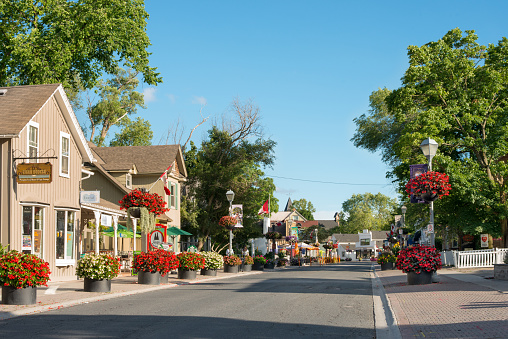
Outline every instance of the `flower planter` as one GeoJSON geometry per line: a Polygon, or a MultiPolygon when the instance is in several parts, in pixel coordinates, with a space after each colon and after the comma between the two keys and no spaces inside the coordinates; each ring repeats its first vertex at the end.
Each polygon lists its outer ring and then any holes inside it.
{"type": "Polygon", "coordinates": [[[266,263],[264,266],[264,268],[269,269],[274,269],[275,267],[274,263],[266,263]]]}
{"type": "Polygon", "coordinates": [[[432,278],[433,272],[429,272],[423,271],[422,272],[418,274],[414,272],[408,272],[407,275],[407,279],[408,285],[416,285],[431,284],[432,282],[432,278]]]}
{"type": "Polygon", "coordinates": [[[208,276],[217,276],[217,270],[215,269],[202,269],[201,271],[201,275],[208,276]]]}
{"type": "Polygon", "coordinates": [[[111,290],[111,280],[106,279],[96,280],[97,279],[84,278],[84,291],[87,292],[110,292],[111,290]]]}
{"type": "Polygon", "coordinates": [[[437,194],[429,193],[425,193],[420,196],[427,202],[430,202],[435,201],[438,197],[438,195],[437,194]]]}
{"type": "Polygon", "coordinates": [[[162,284],[168,284],[169,282],[169,272],[164,275],[161,275],[160,282],[162,284]]]}
{"type": "Polygon", "coordinates": [[[494,264],[494,279],[503,280],[507,280],[508,282],[508,264],[494,264]]]}
{"type": "Polygon", "coordinates": [[[242,271],[245,272],[251,272],[252,270],[252,266],[254,265],[250,264],[243,264],[242,267],[242,271]]]}
{"type": "Polygon", "coordinates": [[[253,266],[252,267],[253,270],[263,271],[264,269],[264,264],[258,262],[254,262],[253,266]]]}
{"type": "Polygon", "coordinates": [[[394,263],[392,262],[388,262],[386,263],[380,264],[382,272],[384,270],[393,270],[394,268],[394,263]]]}
{"type": "Polygon", "coordinates": [[[180,268],[178,270],[178,279],[181,279],[192,280],[196,279],[196,271],[194,270],[184,270],[180,268]]]}
{"type": "Polygon", "coordinates": [[[130,212],[132,217],[136,218],[140,218],[141,216],[141,209],[138,207],[134,207],[132,208],[131,208],[130,212]]]}
{"type": "Polygon", "coordinates": [[[224,273],[238,273],[239,271],[239,265],[231,265],[225,264],[224,267],[224,273]]]}
{"type": "Polygon", "coordinates": [[[27,305],[36,304],[36,297],[37,287],[27,287],[19,289],[9,286],[2,286],[2,303],[10,305],[27,305]]]}
{"type": "Polygon", "coordinates": [[[160,283],[160,276],[161,278],[160,272],[151,272],[139,271],[138,274],[138,284],[157,285],[161,284],[160,283]]]}

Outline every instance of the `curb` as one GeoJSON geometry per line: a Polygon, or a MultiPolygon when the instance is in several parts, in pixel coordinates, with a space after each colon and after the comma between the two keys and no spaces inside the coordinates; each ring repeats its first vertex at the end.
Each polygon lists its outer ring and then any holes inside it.
{"type": "Polygon", "coordinates": [[[381,282],[376,272],[374,264],[370,267],[372,268],[371,275],[373,299],[374,319],[374,323],[376,334],[376,338],[381,339],[401,339],[402,337],[397,322],[396,316],[392,310],[390,302],[386,295],[383,284],[381,282]]]}

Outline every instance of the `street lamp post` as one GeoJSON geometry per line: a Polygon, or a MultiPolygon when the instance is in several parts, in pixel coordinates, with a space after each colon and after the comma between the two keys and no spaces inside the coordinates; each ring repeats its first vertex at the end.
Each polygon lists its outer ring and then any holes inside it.
{"type": "MultiPolygon", "coordinates": [[[[228,200],[230,205],[229,210],[229,216],[231,216],[232,212],[232,202],[234,198],[235,193],[231,190],[228,190],[226,193],[227,200],[228,200]]],[[[232,230],[231,228],[229,231],[229,254],[227,255],[231,255],[233,254],[232,243],[232,239],[233,235],[232,230]]]]}
{"type": "MultiPolygon", "coordinates": [[[[404,204],[401,208],[402,216],[402,228],[405,228],[405,214],[407,210],[407,208],[404,204]]],[[[400,231],[399,232],[400,238],[402,241],[403,237],[403,230],[402,230],[400,231]]]]}
{"type": "MultiPolygon", "coordinates": [[[[421,149],[428,161],[429,171],[432,171],[432,158],[436,155],[438,147],[438,143],[432,139],[428,138],[423,140],[420,146],[421,149]]],[[[430,224],[432,228],[432,232],[430,237],[431,239],[431,246],[435,248],[435,237],[434,216],[433,201],[429,202],[430,216],[430,224]]]]}

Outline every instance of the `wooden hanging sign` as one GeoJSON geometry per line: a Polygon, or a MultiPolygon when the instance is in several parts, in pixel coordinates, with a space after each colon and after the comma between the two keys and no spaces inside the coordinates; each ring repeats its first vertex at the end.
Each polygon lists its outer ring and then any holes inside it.
{"type": "Polygon", "coordinates": [[[16,173],[17,179],[17,184],[29,184],[52,183],[52,163],[23,163],[17,165],[16,173]]]}

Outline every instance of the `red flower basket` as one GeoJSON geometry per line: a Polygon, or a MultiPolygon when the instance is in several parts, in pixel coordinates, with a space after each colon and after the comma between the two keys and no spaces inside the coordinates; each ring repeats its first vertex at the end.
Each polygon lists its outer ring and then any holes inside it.
{"type": "Polygon", "coordinates": [[[237,224],[237,220],[235,217],[231,216],[223,216],[219,221],[219,225],[228,229],[233,229],[236,224],[237,224]]]}
{"type": "Polygon", "coordinates": [[[401,270],[405,273],[414,272],[418,274],[422,272],[432,272],[441,268],[441,259],[439,251],[436,248],[428,246],[413,246],[401,250],[398,255],[396,263],[397,269],[401,270]]]}
{"type": "Polygon", "coordinates": [[[36,287],[42,285],[47,286],[47,282],[50,274],[49,263],[32,254],[25,254],[14,250],[0,256],[0,283],[4,286],[10,286],[17,289],[29,287],[36,287]]]}
{"type": "Polygon", "coordinates": [[[126,195],[119,201],[120,209],[124,209],[126,210],[131,207],[146,207],[149,213],[152,213],[156,215],[160,215],[170,210],[165,207],[166,203],[162,197],[155,193],[150,193],[135,189],[126,195]]]}
{"type": "Polygon", "coordinates": [[[449,178],[447,174],[438,172],[431,171],[422,174],[410,180],[406,185],[406,192],[409,196],[413,195],[420,196],[431,195],[435,196],[440,199],[444,196],[448,196],[451,189],[451,185],[449,183],[449,178]]]}

